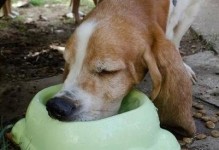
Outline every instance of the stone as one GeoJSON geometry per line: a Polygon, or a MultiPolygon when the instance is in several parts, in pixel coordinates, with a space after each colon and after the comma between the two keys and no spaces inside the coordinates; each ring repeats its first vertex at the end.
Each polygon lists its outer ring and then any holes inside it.
{"type": "Polygon", "coordinates": [[[219,137],[219,131],[217,130],[212,130],[211,133],[212,137],[217,138],[219,137]]]}
{"type": "Polygon", "coordinates": [[[206,122],[210,120],[210,117],[208,116],[202,116],[202,118],[201,119],[206,122]]]}
{"type": "Polygon", "coordinates": [[[196,137],[197,140],[202,140],[206,138],[207,136],[204,134],[200,134],[196,135],[196,137]]]}
{"type": "Polygon", "coordinates": [[[203,115],[200,113],[196,113],[193,115],[195,118],[199,118],[198,119],[202,117],[203,115]]]}
{"type": "Polygon", "coordinates": [[[202,109],[200,110],[198,110],[198,112],[204,115],[206,114],[206,110],[202,109]]]}
{"type": "Polygon", "coordinates": [[[203,109],[204,109],[204,105],[200,104],[196,104],[198,105],[194,105],[193,107],[200,110],[203,109]]]}
{"type": "Polygon", "coordinates": [[[193,140],[194,139],[190,138],[185,137],[183,138],[183,142],[185,142],[187,144],[191,144],[193,140]]]}
{"type": "Polygon", "coordinates": [[[211,118],[210,116],[210,120],[214,123],[218,122],[218,121],[217,117],[212,116],[211,118]]]}
{"type": "Polygon", "coordinates": [[[207,122],[206,123],[206,127],[210,129],[214,129],[215,127],[215,123],[211,122],[213,121],[209,121],[207,122]]]}

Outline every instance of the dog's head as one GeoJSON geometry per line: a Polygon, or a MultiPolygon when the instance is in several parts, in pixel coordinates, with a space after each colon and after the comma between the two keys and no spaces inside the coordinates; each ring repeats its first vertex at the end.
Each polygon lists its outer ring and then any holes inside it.
{"type": "Polygon", "coordinates": [[[64,54],[65,61],[66,61],[64,73],[64,84],[62,90],[56,94],[54,98],[47,103],[47,108],[50,114],[60,120],[68,121],[73,120],[78,120],[82,121],[99,119],[114,115],[118,112],[122,99],[130,90],[130,89],[142,79],[146,71],[142,61],[139,61],[141,56],[139,50],[143,45],[136,46],[136,43],[141,43],[132,36],[141,36],[139,35],[132,35],[131,30],[123,24],[123,28],[116,28],[119,26],[110,26],[113,24],[99,24],[94,21],[84,21],[76,30],[68,42],[64,54]]]}
{"type": "MultiPolygon", "coordinates": [[[[136,1],[132,0],[123,2],[119,2],[112,0],[108,0],[100,3],[99,6],[94,9],[80,25],[69,40],[67,44],[64,56],[66,62],[64,74],[64,84],[62,90],[51,100],[47,104],[47,108],[50,114],[60,120],[95,120],[114,115],[118,112],[123,97],[130,91],[132,87],[140,82],[143,78],[148,69],[152,77],[153,84],[152,99],[155,99],[159,92],[161,87],[161,75],[157,67],[154,56],[151,53],[151,48],[154,40],[148,25],[155,23],[157,18],[153,9],[146,9],[144,8],[150,7],[158,9],[157,5],[152,1],[136,1]]],[[[159,21],[165,29],[165,15],[162,15],[162,21],[159,21]]],[[[159,10],[164,9],[159,4],[159,10]]]]}

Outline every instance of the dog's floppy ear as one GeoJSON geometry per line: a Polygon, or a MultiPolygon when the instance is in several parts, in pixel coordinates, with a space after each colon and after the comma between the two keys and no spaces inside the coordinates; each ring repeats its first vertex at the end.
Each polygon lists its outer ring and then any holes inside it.
{"type": "Polygon", "coordinates": [[[146,52],[145,50],[143,57],[146,65],[149,71],[150,77],[151,75],[153,90],[152,88],[151,96],[151,100],[154,100],[158,95],[160,91],[161,87],[162,77],[157,65],[155,58],[150,48],[146,48],[146,52]]]}
{"type": "Polygon", "coordinates": [[[192,84],[183,64],[183,62],[179,53],[173,44],[165,38],[165,35],[160,35],[154,36],[154,40],[150,52],[148,49],[144,54],[144,58],[151,77],[153,83],[152,98],[156,107],[158,108],[158,112],[161,123],[161,126],[169,128],[177,132],[182,135],[186,136],[190,136],[194,135],[196,129],[195,128],[194,120],[193,120],[191,112],[192,104],[192,84]]]}

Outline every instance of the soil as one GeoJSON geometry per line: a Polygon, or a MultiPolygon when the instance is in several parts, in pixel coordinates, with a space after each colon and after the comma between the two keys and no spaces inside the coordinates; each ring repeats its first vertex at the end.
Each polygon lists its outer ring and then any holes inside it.
{"type": "MultiPolygon", "coordinates": [[[[50,5],[39,7],[35,7],[19,8],[18,10],[21,16],[11,20],[0,19],[0,82],[1,86],[8,86],[3,91],[0,87],[0,115],[2,118],[1,122],[6,123],[6,124],[15,118],[23,115],[30,100],[18,103],[14,102],[19,100],[17,97],[21,91],[25,89],[21,83],[56,76],[62,74],[64,62],[62,54],[50,48],[50,45],[64,46],[66,41],[73,32],[75,28],[74,21],[71,19],[67,19],[63,16],[67,11],[67,6],[57,4],[55,5],[50,5]]],[[[202,51],[209,50],[208,45],[201,41],[199,37],[191,31],[188,31],[181,43],[182,47],[181,48],[182,55],[190,55],[202,51]]],[[[37,90],[35,84],[30,88],[26,89],[28,94],[29,93],[32,97],[37,90]]],[[[9,149],[16,149],[10,145],[9,149]]]]}
{"type": "MultiPolygon", "coordinates": [[[[6,124],[13,122],[19,118],[24,114],[30,100],[26,101],[19,100],[20,94],[24,88],[20,83],[46,78],[62,74],[63,70],[64,62],[62,54],[57,51],[50,48],[50,45],[63,46],[75,28],[73,19],[68,19],[62,16],[68,11],[68,6],[56,4],[58,5],[47,5],[47,7],[35,7],[31,6],[26,8],[21,8],[17,9],[21,15],[14,19],[7,19],[1,18],[0,21],[0,84],[2,88],[0,88],[0,109],[1,123],[6,124]],[[43,20],[39,18],[45,18],[43,20]]],[[[32,88],[26,89],[26,93],[33,96],[37,89],[33,84],[32,88]]],[[[9,149],[16,149],[10,144],[9,149]]],[[[0,148],[1,146],[1,140],[0,142],[0,148]]]]}
{"type": "MultiPolygon", "coordinates": [[[[0,59],[1,63],[0,68],[1,74],[0,78],[1,82],[16,81],[27,80],[25,81],[32,80],[52,76],[62,73],[62,69],[64,61],[61,54],[56,51],[52,50],[50,47],[51,44],[59,45],[64,45],[66,41],[73,31],[75,26],[73,25],[73,21],[69,23],[65,23],[62,19],[61,21],[57,13],[56,19],[51,16],[45,16],[49,19],[45,21],[38,20],[28,23],[18,20],[0,20],[2,25],[8,25],[4,28],[0,29],[1,36],[0,37],[0,46],[1,50],[0,59]],[[58,21],[55,23],[53,22],[58,21]]],[[[58,7],[52,7],[50,8],[44,8],[45,10],[50,9],[54,10],[53,16],[57,9],[61,9],[58,7]]],[[[36,17],[42,15],[42,10],[39,15],[37,12],[33,13],[36,17]]],[[[24,10],[28,13],[33,9],[29,8],[24,10]]]]}

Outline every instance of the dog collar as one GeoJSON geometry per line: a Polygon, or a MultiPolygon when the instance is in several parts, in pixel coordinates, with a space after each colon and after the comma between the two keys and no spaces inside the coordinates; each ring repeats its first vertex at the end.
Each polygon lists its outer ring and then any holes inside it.
{"type": "Polygon", "coordinates": [[[177,2],[177,0],[172,0],[173,5],[176,6],[177,2]]]}

